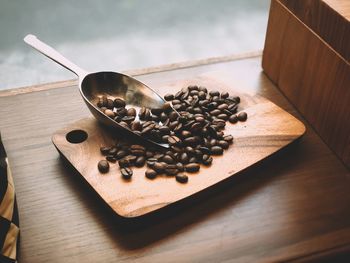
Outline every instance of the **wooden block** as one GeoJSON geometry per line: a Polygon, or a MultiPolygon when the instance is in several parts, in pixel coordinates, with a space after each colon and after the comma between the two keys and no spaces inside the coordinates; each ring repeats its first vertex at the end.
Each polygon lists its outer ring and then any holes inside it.
{"type": "Polygon", "coordinates": [[[319,36],[338,53],[349,62],[350,60],[350,1],[348,0],[281,0],[282,3],[306,25],[319,36]]]}
{"type": "Polygon", "coordinates": [[[117,164],[111,166],[109,173],[105,174],[100,174],[97,168],[98,161],[104,158],[99,151],[100,146],[110,145],[112,139],[111,135],[92,118],[83,119],[56,132],[53,136],[53,142],[57,148],[116,213],[124,217],[138,217],[190,196],[232,176],[281,149],[305,133],[305,126],[294,117],[270,101],[256,95],[243,94],[233,91],[221,82],[217,80],[203,78],[194,80],[182,81],[160,89],[162,94],[170,92],[174,93],[183,87],[194,83],[208,87],[213,87],[217,90],[228,91],[241,97],[241,108],[248,113],[248,121],[234,124],[227,123],[225,133],[234,135],[234,144],[220,156],[215,157],[211,166],[207,167],[202,166],[199,172],[189,175],[189,182],[185,184],[178,183],[174,178],[167,176],[160,176],[153,180],[147,179],[144,174],[146,168],[133,168],[134,174],[131,181],[126,181],[121,178],[117,164]],[[82,143],[69,143],[66,139],[66,135],[73,130],[83,130],[89,135],[82,143]]]}
{"type": "Polygon", "coordinates": [[[322,138],[347,166],[350,167],[350,112],[349,108],[350,96],[350,64],[327,44],[324,40],[307,26],[285,6],[279,0],[272,0],[262,64],[264,71],[311,124],[322,138]]]}

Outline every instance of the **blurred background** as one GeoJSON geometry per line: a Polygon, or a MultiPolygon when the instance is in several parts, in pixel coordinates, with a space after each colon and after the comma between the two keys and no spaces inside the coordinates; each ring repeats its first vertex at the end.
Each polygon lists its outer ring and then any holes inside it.
{"type": "Polygon", "coordinates": [[[49,60],[24,44],[23,37],[30,32],[54,47],[78,65],[89,71],[109,70],[121,71],[189,60],[220,56],[262,49],[267,25],[269,0],[178,0],[174,1],[156,0],[74,0],[66,0],[62,1],[52,0],[0,0],[0,31],[2,36],[0,40],[0,89],[5,89],[75,78],[73,74],[49,60]]]}

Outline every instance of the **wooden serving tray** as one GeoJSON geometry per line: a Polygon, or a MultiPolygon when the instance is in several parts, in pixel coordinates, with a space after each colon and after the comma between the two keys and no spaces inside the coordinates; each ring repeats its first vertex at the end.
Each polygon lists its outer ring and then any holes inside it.
{"type": "Polygon", "coordinates": [[[119,171],[118,164],[112,164],[109,173],[105,174],[98,173],[97,165],[98,161],[104,158],[99,151],[100,146],[109,145],[112,139],[108,132],[92,118],[86,118],[78,121],[58,131],[53,135],[52,140],[58,150],[79,172],[85,179],[114,211],[122,217],[138,217],[166,206],[203,190],[229,177],[267,157],[289,144],[305,133],[305,126],[297,119],[270,101],[256,95],[243,94],[235,91],[229,86],[216,79],[205,77],[173,83],[156,91],[163,95],[169,92],[174,93],[183,87],[190,84],[202,85],[212,89],[228,92],[241,97],[240,110],[244,109],[248,114],[248,121],[235,124],[227,123],[225,134],[233,134],[235,143],[221,156],[215,157],[211,166],[207,167],[201,166],[199,173],[189,174],[189,180],[187,184],[178,183],[173,177],[161,176],[153,180],[147,179],[144,174],[146,167],[138,168],[133,168],[134,174],[131,181],[126,181],[121,178],[119,171]],[[80,143],[71,143],[67,141],[66,135],[73,130],[84,130],[88,135],[87,139],[80,143]]]}

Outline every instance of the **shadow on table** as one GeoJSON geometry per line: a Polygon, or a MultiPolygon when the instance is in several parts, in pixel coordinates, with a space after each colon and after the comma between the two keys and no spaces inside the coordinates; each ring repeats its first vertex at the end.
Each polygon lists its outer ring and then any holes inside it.
{"type": "Polygon", "coordinates": [[[289,157],[296,156],[300,150],[300,146],[299,139],[280,151],[264,160],[240,172],[236,175],[192,196],[144,216],[136,218],[123,218],[117,215],[98,195],[93,189],[63,156],[61,158],[65,165],[61,165],[63,174],[71,174],[74,176],[64,176],[69,181],[68,185],[75,189],[80,189],[80,191],[75,191],[91,214],[113,240],[122,248],[126,250],[137,250],[157,242],[171,235],[177,235],[180,231],[202,222],[228,208],[231,208],[276,178],[283,175],[288,168],[294,164],[295,159],[289,157]],[[83,183],[87,187],[80,187],[83,183]]]}

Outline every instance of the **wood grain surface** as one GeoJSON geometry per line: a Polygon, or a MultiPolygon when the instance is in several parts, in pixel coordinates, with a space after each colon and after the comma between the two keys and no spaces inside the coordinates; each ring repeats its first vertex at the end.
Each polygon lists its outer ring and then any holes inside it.
{"type": "Polygon", "coordinates": [[[271,4],[270,14],[262,64],[265,72],[269,77],[312,125],[329,146],[335,151],[348,167],[350,167],[350,112],[349,108],[350,94],[350,64],[307,27],[283,5],[279,1],[273,0],[271,4]]]}
{"type": "Polygon", "coordinates": [[[215,90],[228,91],[235,96],[239,95],[241,99],[239,110],[244,110],[249,116],[248,121],[234,124],[227,123],[224,133],[234,135],[234,145],[224,152],[224,156],[214,156],[213,164],[209,167],[202,166],[199,172],[192,174],[188,174],[190,181],[186,184],[181,184],[175,181],[173,177],[165,176],[150,180],[145,177],[146,166],[141,168],[133,168],[134,174],[131,181],[126,181],[121,178],[118,164],[112,165],[108,174],[102,175],[97,168],[97,163],[104,158],[99,151],[100,147],[113,144],[113,140],[123,141],[123,136],[114,137],[101,126],[92,118],[82,119],[54,133],[52,140],[56,147],[77,170],[111,208],[119,215],[125,217],[138,217],[166,206],[180,200],[188,197],[236,174],[279,150],[301,136],[305,131],[305,126],[294,117],[273,103],[261,97],[236,92],[227,84],[222,83],[219,79],[198,77],[192,79],[162,86],[156,91],[163,96],[167,93],[174,93],[189,85],[195,85],[209,87],[215,90]],[[88,135],[87,139],[79,144],[69,142],[66,138],[67,134],[75,130],[84,130],[88,135]]]}
{"type": "MultiPolygon", "coordinates": [[[[81,262],[259,262],[313,260],[320,263],[323,258],[333,259],[350,253],[350,173],[308,124],[305,135],[299,140],[260,163],[243,171],[239,175],[200,194],[195,197],[160,210],[155,214],[144,217],[139,221],[122,220],[88,187],[80,175],[58,153],[51,141],[52,134],[57,130],[77,120],[90,116],[75,85],[63,85],[59,88],[0,97],[0,128],[11,166],[16,190],[21,227],[20,262],[30,263],[53,262],[77,263],[81,262]]],[[[227,71],[219,77],[232,85],[232,89],[263,96],[304,122],[302,117],[281,93],[261,71],[261,57],[143,75],[138,78],[154,88],[160,88],[166,83],[191,78],[203,73],[215,77],[217,71],[227,71]]]]}
{"type": "Polygon", "coordinates": [[[341,56],[347,61],[350,62],[350,4],[350,0],[280,0],[280,2],[290,9],[301,21],[318,35],[341,56]]]}

